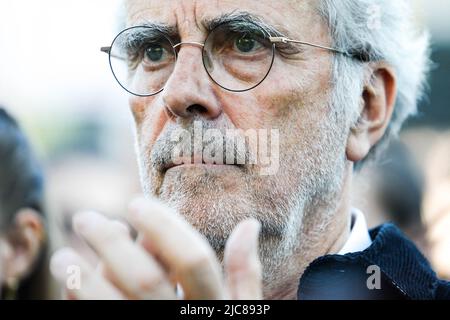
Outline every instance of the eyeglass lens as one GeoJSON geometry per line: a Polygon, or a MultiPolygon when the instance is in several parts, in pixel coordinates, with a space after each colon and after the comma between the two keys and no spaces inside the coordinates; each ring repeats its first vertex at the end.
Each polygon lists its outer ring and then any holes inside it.
{"type": "MultiPolygon", "coordinates": [[[[274,48],[264,31],[257,26],[237,28],[223,23],[210,32],[205,42],[202,55],[203,64],[210,78],[218,85],[227,90],[239,92],[249,90],[260,84],[267,76],[273,63],[274,55],[274,48]]],[[[149,27],[139,26],[124,30],[114,39],[110,53],[110,62],[113,74],[121,86],[130,93],[140,96],[150,96],[161,92],[174,70],[177,59],[177,52],[171,40],[163,34],[149,27]]]]}

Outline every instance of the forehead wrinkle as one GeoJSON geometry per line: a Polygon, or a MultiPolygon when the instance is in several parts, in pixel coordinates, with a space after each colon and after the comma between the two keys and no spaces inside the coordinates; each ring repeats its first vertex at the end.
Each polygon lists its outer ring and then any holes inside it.
{"type": "MultiPolygon", "coordinates": [[[[213,18],[207,17],[203,18],[200,25],[196,22],[197,28],[203,31],[209,32],[218,26],[226,23],[244,27],[253,24],[261,28],[272,36],[289,36],[289,31],[282,26],[276,25],[272,25],[264,21],[264,19],[259,16],[246,11],[237,11],[235,10],[231,12],[222,14],[213,18]]],[[[155,30],[159,31],[172,37],[180,37],[180,31],[178,25],[169,25],[164,23],[145,20],[143,20],[133,25],[145,26],[155,30]]]]}
{"type": "Polygon", "coordinates": [[[174,10],[175,19],[177,22],[178,31],[180,35],[180,38],[190,38],[200,31],[200,32],[205,33],[205,30],[203,30],[198,18],[201,11],[200,6],[200,1],[193,1],[193,6],[189,5],[187,1],[180,1],[179,10],[174,10]],[[190,17],[194,17],[191,20],[190,17]]]}
{"type": "MultiPolygon", "coordinates": [[[[194,19],[190,24],[177,20],[177,14],[186,17],[187,14],[186,9],[183,5],[182,13],[177,13],[172,7],[172,14],[175,13],[175,20],[173,25],[169,25],[162,21],[140,20],[146,23],[153,23],[163,25],[170,30],[171,35],[181,39],[185,39],[192,36],[196,33],[200,31],[202,36],[206,36],[213,26],[225,22],[234,22],[238,23],[253,22],[260,26],[272,36],[283,36],[294,39],[303,36],[302,32],[299,32],[297,27],[291,24],[289,19],[279,20],[274,18],[278,16],[269,13],[259,12],[258,13],[237,9],[214,16],[209,16],[206,12],[202,15],[199,3],[196,1],[191,13],[194,14],[194,19]]],[[[314,11],[310,10],[312,6],[310,0],[286,0],[292,10],[298,12],[299,10],[304,13],[314,11]]],[[[140,12],[133,8],[133,16],[138,16],[140,12]]],[[[134,6],[129,4],[128,7],[129,11],[134,6]]],[[[140,1],[126,1],[129,3],[135,3],[140,1]]],[[[145,11],[150,10],[147,7],[145,11]]],[[[162,14],[159,10],[157,13],[162,14]]]]}

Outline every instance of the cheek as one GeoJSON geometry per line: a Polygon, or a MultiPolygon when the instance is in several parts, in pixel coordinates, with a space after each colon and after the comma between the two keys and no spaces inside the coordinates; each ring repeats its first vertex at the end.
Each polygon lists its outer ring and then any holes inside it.
{"type": "MultiPolygon", "coordinates": [[[[309,91],[307,92],[300,90],[299,88],[287,83],[286,85],[272,86],[268,86],[268,89],[255,90],[247,95],[242,95],[238,97],[232,97],[225,103],[224,111],[236,128],[245,129],[257,129],[284,128],[291,127],[304,121],[306,116],[311,117],[311,113],[320,113],[325,111],[317,107],[317,100],[325,100],[318,96],[312,97],[308,95],[309,91]]],[[[327,104],[323,103],[324,107],[327,104]]]]}
{"type": "MultiPolygon", "coordinates": [[[[273,85],[267,85],[267,88],[263,88],[260,100],[265,101],[267,106],[266,110],[278,118],[280,126],[294,122],[297,126],[304,127],[306,122],[310,122],[316,119],[320,121],[329,110],[329,95],[331,88],[330,60],[325,57],[315,57],[309,59],[294,66],[280,63],[276,69],[279,72],[274,72],[270,79],[273,85]],[[269,91],[273,94],[266,96],[269,91]]],[[[309,124],[314,126],[314,123],[309,124]]]]}
{"type": "Polygon", "coordinates": [[[221,103],[224,107],[224,111],[236,127],[242,129],[269,128],[276,126],[283,122],[285,117],[289,115],[289,110],[294,106],[298,106],[304,100],[302,97],[302,91],[291,82],[286,80],[286,78],[274,76],[269,78],[259,86],[253,90],[237,94],[228,95],[221,103]]]}
{"type": "Polygon", "coordinates": [[[239,95],[229,96],[223,103],[223,111],[230,120],[234,127],[240,129],[244,130],[257,128],[261,127],[264,123],[264,119],[262,119],[260,111],[260,106],[258,102],[255,98],[254,94],[243,94],[239,95]]]}
{"type": "Polygon", "coordinates": [[[139,128],[142,124],[144,120],[145,116],[145,112],[146,108],[145,109],[146,103],[146,99],[135,96],[130,96],[128,102],[129,100],[129,105],[133,116],[135,121],[136,127],[139,128]]]}
{"type": "Polygon", "coordinates": [[[267,79],[267,83],[256,90],[254,97],[255,101],[252,105],[257,106],[259,110],[252,110],[254,113],[259,114],[258,118],[263,122],[263,126],[267,128],[275,128],[280,129],[280,159],[290,159],[297,152],[306,152],[310,145],[319,140],[326,122],[330,119],[328,112],[332,112],[329,107],[329,93],[331,88],[329,80],[329,75],[326,69],[315,68],[315,70],[302,70],[292,67],[285,67],[286,71],[283,74],[277,73],[267,79]]]}
{"type": "Polygon", "coordinates": [[[153,145],[159,135],[168,121],[169,119],[163,107],[158,107],[158,97],[149,97],[143,98],[134,96],[129,98],[129,103],[135,121],[137,137],[140,145],[153,145]]]}

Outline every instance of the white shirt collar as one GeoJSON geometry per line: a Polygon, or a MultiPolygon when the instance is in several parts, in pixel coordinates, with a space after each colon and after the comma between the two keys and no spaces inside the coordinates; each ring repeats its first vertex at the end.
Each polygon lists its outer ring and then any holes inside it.
{"type": "Polygon", "coordinates": [[[353,207],[352,211],[351,224],[351,229],[350,234],[346,242],[338,254],[340,255],[344,255],[348,253],[358,252],[362,251],[366,249],[370,246],[372,242],[368,231],[367,224],[363,213],[359,210],[353,207]]]}

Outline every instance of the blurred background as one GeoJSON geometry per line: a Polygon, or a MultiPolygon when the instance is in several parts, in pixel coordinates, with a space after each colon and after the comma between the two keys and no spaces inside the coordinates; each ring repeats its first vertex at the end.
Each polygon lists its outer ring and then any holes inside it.
{"type": "Polygon", "coordinates": [[[125,212],[130,199],[141,191],[134,148],[132,120],[128,107],[127,96],[112,77],[107,54],[100,52],[100,47],[109,45],[119,30],[120,0],[82,0],[72,1],[50,0],[35,1],[25,0],[0,0],[0,104],[17,119],[29,138],[44,167],[46,178],[47,213],[51,237],[51,250],[66,245],[71,245],[88,257],[94,258],[91,252],[72,231],[71,222],[73,214],[81,210],[95,209],[105,214],[119,218],[125,212]]]}
{"type": "MultiPolygon", "coordinates": [[[[50,0],[0,0],[0,104],[19,120],[44,165],[47,177],[48,210],[51,217],[52,237],[57,246],[67,243],[83,246],[73,237],[70,227],[71,215],[81,209],[93,208],[109,215],[119,216],[123,213],[130,198],[141,191],[134,151],[132,119],[127,106],[127,96],[111,75],[107,55],[99,51],[100,47],[109,45],[119,30],[118,21],[120,0],[82,0],[72,1],[50,0]]],[[[419,116],[407,123],[401,135],[401,140],[390,147],[387,154],[379,164],[369,166],[359,173],[356,182],[355,202],[367,215],[370,228],[386,220],[395,221],[417,242],[442,277],[450,278],[450,182],[450,44],[450,2],[439,0],[416,0],[417,25],[427,27],[432,34],[434,67],[431,75],[429,97],[421,104],[419,116]]]]}

